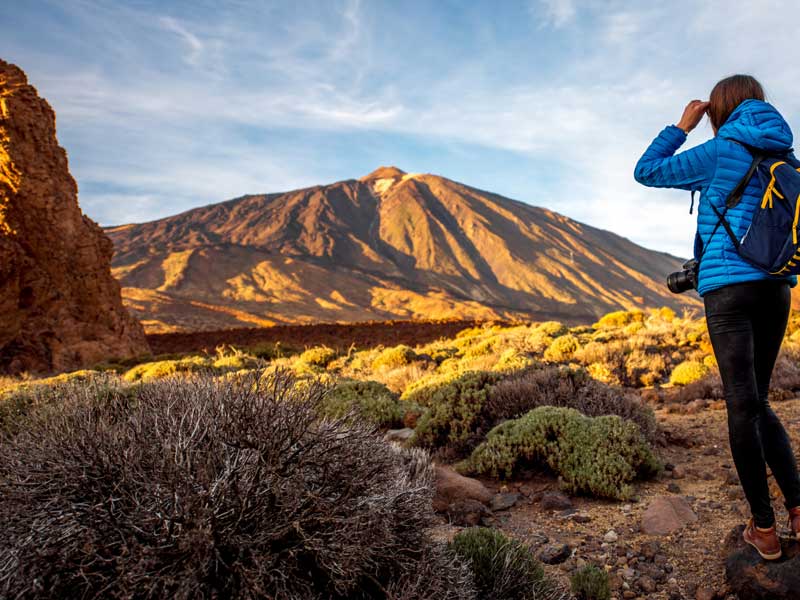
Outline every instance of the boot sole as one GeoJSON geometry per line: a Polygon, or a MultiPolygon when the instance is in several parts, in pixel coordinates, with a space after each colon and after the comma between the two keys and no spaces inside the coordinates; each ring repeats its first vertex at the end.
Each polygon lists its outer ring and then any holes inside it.
{"type": "Polygon", "coordinates": [[[778,559],[782,557],[782,550],[780,550],[774,554],[770,554],[762,552],[755,543],[754,543],[745,536],[743,536],[744,541],[756,549],[759,554],[763,559],[768,560],[774,560],[778,559]]]}

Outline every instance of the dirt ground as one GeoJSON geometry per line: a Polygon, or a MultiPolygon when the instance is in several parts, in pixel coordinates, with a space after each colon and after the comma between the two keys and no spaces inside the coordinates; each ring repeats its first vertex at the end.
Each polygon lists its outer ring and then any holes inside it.
{"type": "MultiPolygon", "coordinates": [[[[670,414],[661,409],[655,412],[670,441],[667,446],[658,449],[663,461],[676,466],[676,470],[651,481],[638,483],[635,501],[618,502],[571,496],[573,508],[562,511],[542,509],[538,501],[539,492],[559,489],[554,476],[541,474],[522,481],[502,482],[483,480],[492,491],[519,492],[520,498],[511,509],[494,513],[488,523],[530,544],[537,554],[549,546],[567,544],[572,555],[561,564],[545,566],[552,576],[567,583],[570,572],[585,561],[606,568],[611,576],[613,598],[677,599],[682,598],[736,598],[725,587],[723,542],[730,531],[749,517],[749,511],[734,469],[728,442],[726,411],[722,409],[705,409],[695,414],[670,414]],[[640,531],[641,516],[654,496],[684,495],[699,519],[670,536],[646,535],[640,531]],[[662,581],[645,592],[640,581],[643,576],[662,581]],[[603,539],[611,529],[617,534],[617,540],[610,543],[603,539]]],[[[800,398],[772,403],[790,435],[796,452],[800,449],[800,398]]],[[[782,496],[770,476],[779,533],[788,534],[782,496]]]]}

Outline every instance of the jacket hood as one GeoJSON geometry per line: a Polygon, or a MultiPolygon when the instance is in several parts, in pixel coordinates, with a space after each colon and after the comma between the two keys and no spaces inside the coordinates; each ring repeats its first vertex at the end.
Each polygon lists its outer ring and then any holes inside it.
{"type": "Polygon", "coordinates": [[[777,110],[770,104],[760,100],[750,99],[744,101],[736,107],[728,119],[717,132],[719,137],[731,139],[765,150],[779,150],[791,148],[793,140],[793,135],[787,123],[777,110]]]}

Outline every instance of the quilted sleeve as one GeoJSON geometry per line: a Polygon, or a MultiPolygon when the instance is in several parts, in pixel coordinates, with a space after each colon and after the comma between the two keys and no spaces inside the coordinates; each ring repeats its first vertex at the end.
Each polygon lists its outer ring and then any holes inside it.
{"type": "Polygon", "coordinates": [[[716,144],[714,139],[676,155],[676,151],[686,140],[686,133],[675,125],[669,125],[663,129],[650,145],[639,160],[634,171],[634,177],[639,183],[651,187],[667,187],[688,190],[699,190],[711,181],[716,165],[716,144]]]}

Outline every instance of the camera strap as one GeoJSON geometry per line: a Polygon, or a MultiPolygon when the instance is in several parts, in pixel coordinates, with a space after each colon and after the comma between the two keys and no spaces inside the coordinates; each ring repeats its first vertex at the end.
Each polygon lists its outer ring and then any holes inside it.
{"type": "Polygon", "coordinates": [[[769,154],[745,144],[731,138],[730,140],[743,146],[753,155],[753,159],[748,170],[726,198],[724,211],[720,212],[712,202],[709,203],[712,209],[717,216],[718,220],[708,239],[708,242],[703,244],[702,250],[700,255],[697,259],[698,267],[707,248],[720,225],[723,225],[737,252],[740,246],[740,242],[733,232],[725,216],[729,208],[735,207],[740,202],[746,188],[759,165],[769,154]]]}

